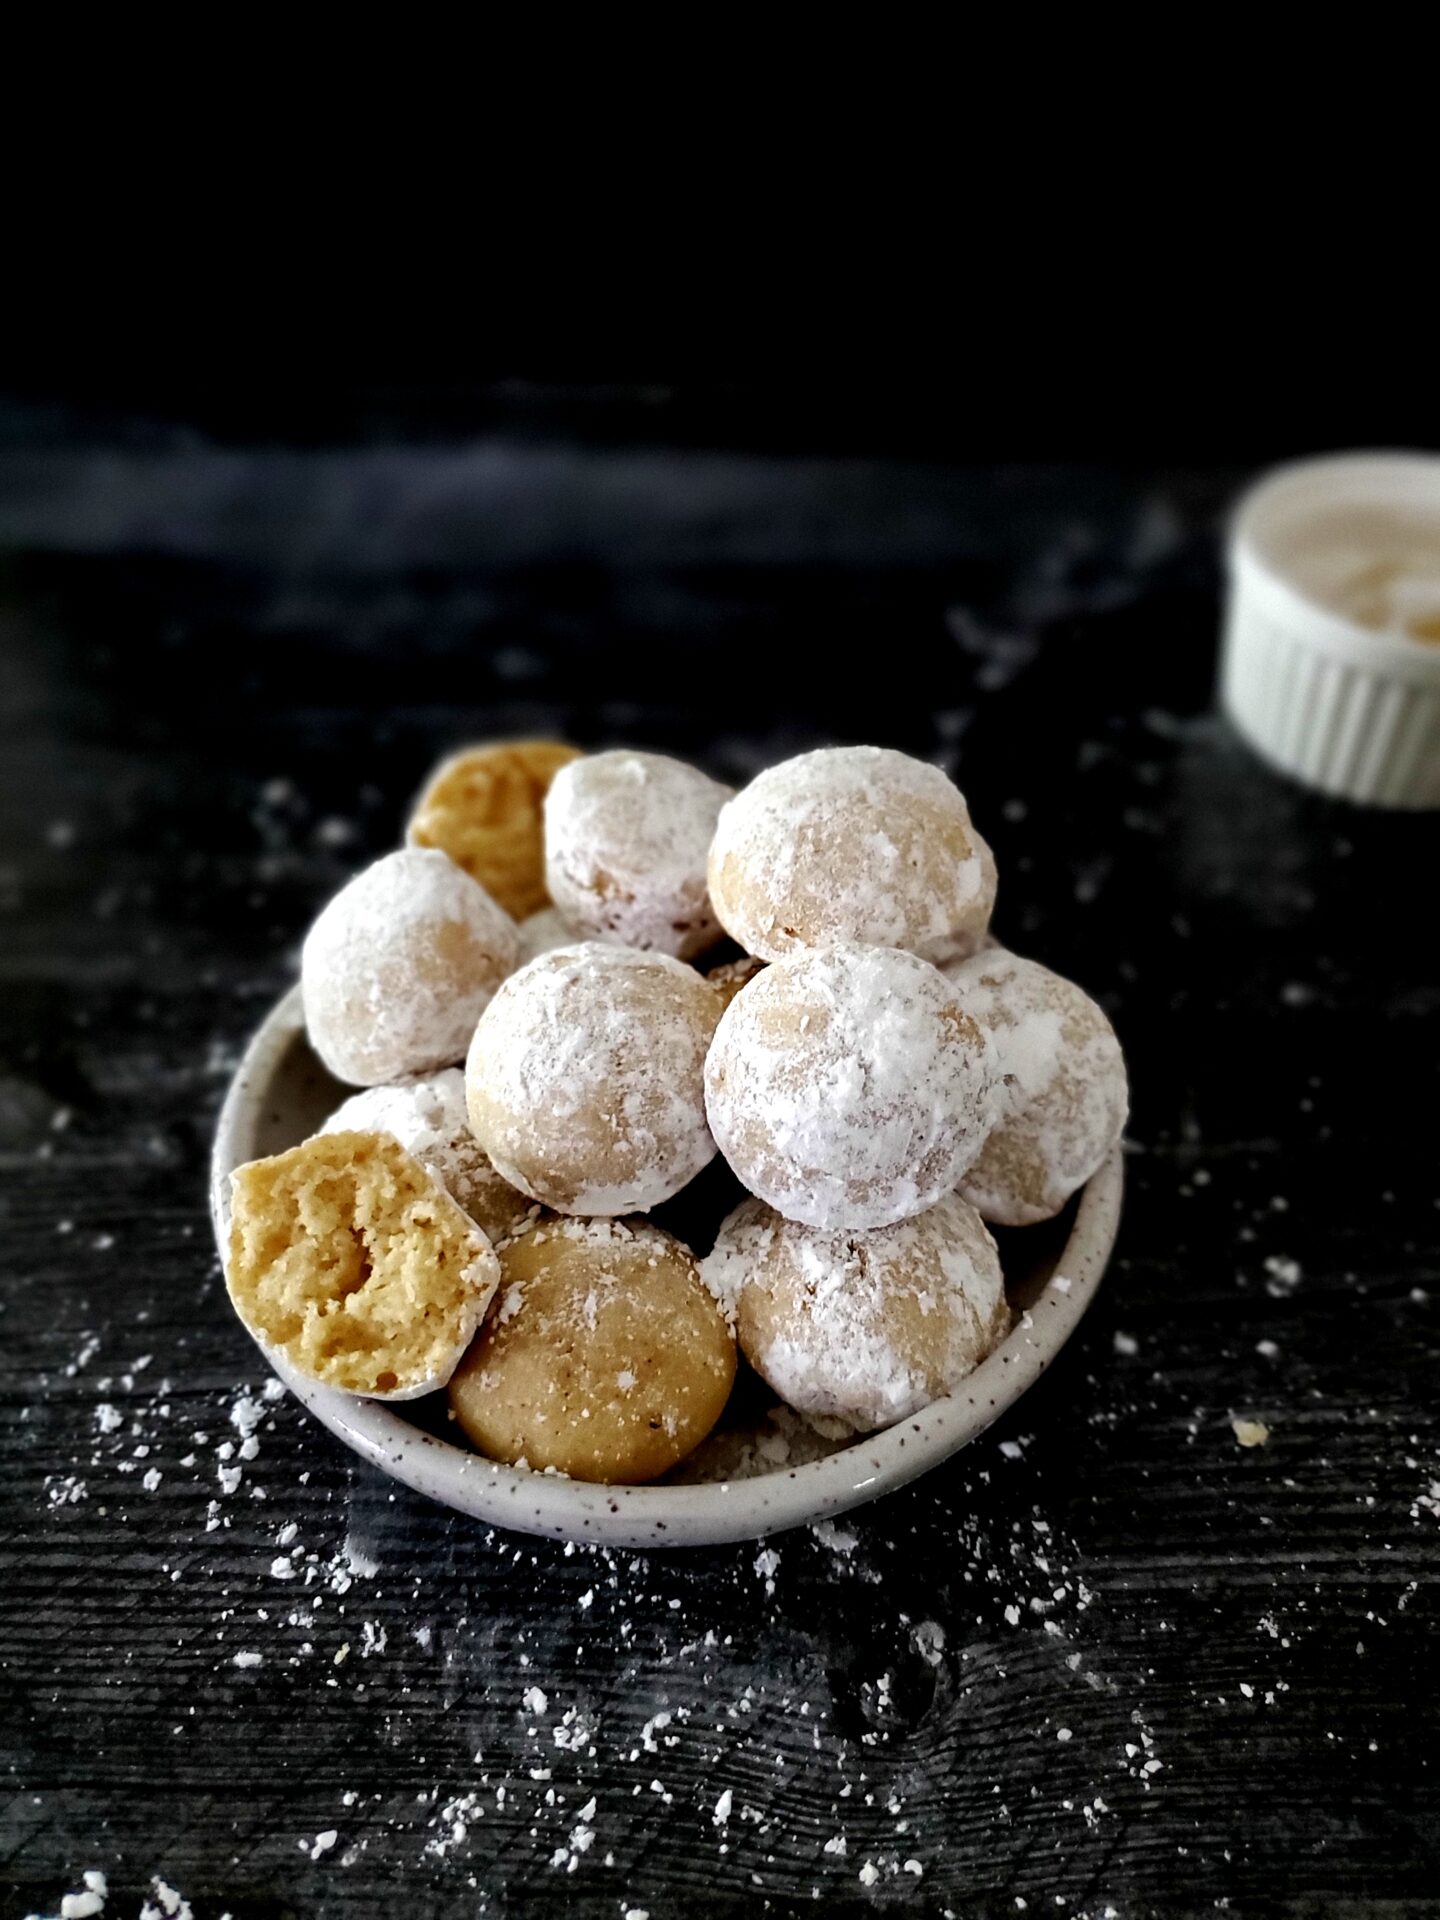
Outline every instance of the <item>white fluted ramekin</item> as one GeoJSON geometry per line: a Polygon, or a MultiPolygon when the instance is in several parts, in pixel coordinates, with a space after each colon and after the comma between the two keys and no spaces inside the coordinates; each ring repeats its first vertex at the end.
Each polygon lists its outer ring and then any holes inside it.
{"type": "Polygon", "coordinates": [[[1287,466],[1265,478],[1242,499],[1233,522],[1229,552],[1230,586],[1221,680],[1222,704],[1243,735],[1268,761],[1310,787],[1363,804],[1411,809],[1440,807],[1440,645],[1358,624],[1323,601],[1327,537],[1361,545],[1393,521],[1410,542],[1434,540],[1434,567],[1440,571],[1440,458],[1415,452],[1341,455],[1287,466]]]}

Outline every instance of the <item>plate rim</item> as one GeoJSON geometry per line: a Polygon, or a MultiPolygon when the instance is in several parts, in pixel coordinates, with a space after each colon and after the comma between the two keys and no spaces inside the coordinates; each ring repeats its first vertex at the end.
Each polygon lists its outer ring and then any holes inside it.
{"type": "MultiPolygon", "coordinates": [[[[1071,1337],[1098,1290],[1117,1236],[1123,1196],[1123,1150],[1119,1143],[1081,1191],[1077,1212],[1051,1278],[999,1347],[956,1389],[913,1415],[822,1459],[744,1479],[688,1485],[604,1486],[495,1463],[416,1428],[395,1407],[311,1382],[257,1341],[267,1364],[315,1418],[360,1457],[416,1492],[496,1527],[563,1540],[636,1548],[717,1545],[752,1540],[840,1514],[911,1482],[980,1436],[1038,1380],[1071,1337]]],[[[245,1142],[283,1054],[305,1030],[298,982],[272,1006],[244,1048],[218,1113],[210,1160],[210,1212],[222,1267],[228,1230],[229,1174],[254,1154],[245,1142]]]]}

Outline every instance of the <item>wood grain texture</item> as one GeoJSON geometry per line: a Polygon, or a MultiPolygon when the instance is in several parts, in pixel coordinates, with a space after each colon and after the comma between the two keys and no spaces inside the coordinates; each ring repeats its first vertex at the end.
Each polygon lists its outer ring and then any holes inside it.
{"type": "Polygon", "coordinates": [[[1281,787],[1208,715],[1217,602],[1212,515],[1229,477],[1193,473],[1139,492],[1091,476],[864,471],[756,457],[717,480],[697,456],[646,454],[647,489],[594,452],[565,471],[565,514],[592,532],[575,553],[532,472],[523,514],[422,449],[391,455],[378,493],[345,454],[233,488],[158,453],[139,510],[117,515],[93,451],[29,444],[0,458],[0,1765],[0,1914],[53,1913],[87,1867],[108,1875],[110,1916],[183,1895],[198,1916],[840,1913],[1383,1916],[1440,1913],[1432,1654],[1440,1548],[1435,1136],[1437,983],[1422,908],[1440,848],[1436,821],[1363,817],[1281,787]],[[410,792],[443,747],[522,726],[690,752],[730,779],[802,743],[872,737],[948,759],[998,853],[1001,936],[1095,989],[1126,1040],[1136,1086],[1126,1219],[1110,1282],[1063,1359],[992,1434],[916,1486],[819,1532],[671,1558],[574,1550],[492,1533],[381,1480],[280,1398],[225,1304],[204,1216],[207,1133],[238,1045],[289,977],[308,916],[352,868],[394,841],[410,792]],[[651,509],[667,478],[681,539],[655,538],[651,509]],[[1265,1421],[1269,1444],[1242,1449],[1233,1417],[1265,1421]],[[488,530],[467,545],[467,501],[488,530]]]}

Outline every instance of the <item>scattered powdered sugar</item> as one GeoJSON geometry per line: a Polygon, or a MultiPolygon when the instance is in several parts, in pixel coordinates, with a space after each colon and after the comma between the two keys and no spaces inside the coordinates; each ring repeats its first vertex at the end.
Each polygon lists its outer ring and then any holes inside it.
{"type": "Polygon", "coordinates": [[[877,1229],[926,1209],[951,1190],[980,1151],[993,1117],[994,1079],[987,1041],[941,973],[909,952],[844,943],[791,957],[765,969],[727,1009],[714,1038],[705,1073],[707,1113],[716,1142],[744,1184],[788,1218],[825,1228],[877,1229]]]}
{"type": "Polygon", "coordinates": [[[939,1622],[928,1620],[916,1624],[912,1636],[917,1651],[924,1662],[932,1668],[938,1668],[942,1663],[946,1640],[945,1630],[939,1622]]]}
{"type": "Polygon", "coordinates": [[[157,1875],[152,1877],[150,1897],[142,1902],[139,1920],[194,1920],[193,1910],[189,1900],[163,1878],[157,1875]]]}
{"type": "Polygon", "coordinates": [[[579,928],[626,946],[690,957],[714,942],[720,932],[707,895],[707,859],[720,810],[733,791],[688,765],[663,755],[616,750],[587,755],[559,770],[545,801],[546,883],[558,909],[579,928]]]}
{"type": "Polygon", "coordinates": [[[717,911],[727,930],[750,952],[772,961],[797,948],[846,939],[907,949],[935,961],[974,951],[985,930],[995,895],[995,867],[987,846],[974,830],[964,798],[941,770],[890,748],[844,746],[805,753],[762,772],[721,810],[711,854],[711,885],[717,911]]]}
{"type": "MultiPolygon", "coordinates": [[[[65,1893],[60,1900],[58,1920],[93,1920],[103,1913],[108,1895],[108,1882],[104,1871],[90,1868],[82,1874],[82,1890],[65,1893]]],[[[42,1916],[30,1915],[27,1920],[42,1920],[42,1916]]]]}
{"type": "MultiPolygon", "coordinates": [[[[358,1578],[369,1580],[374,1579],[380,1571],[380,1564],[377,1558],[356,1539],[353,1533],[347,1533],[342,1546],[340,1557],[346,1577],[344,1587],[336,1587],[340,1591],[345,1590],[353,1579],[358,1578]]],[[[336,1586],[336,1579],[332,1577],[332,1586],[336,1586]]]]}
{"type": "Polygon", "coordinates": [[[1302,1269],[1299,1262],[1287,1256],[1275,1255],[1266,1258],[1263,1264],[1267,1275],[1266,1292],[1276,1298],[1286,1298],[1299,1288],[1302,1278],[1302,1269]]]}
{"type": "Polygon", "coordinates": [[[811,1523],[811,1531],[817,1540],[837,1556],[847,1557],[854,1553],[859,1544],[859,1535],[831,1520],[821,1520],[811,1523]]]}
{"type": "MultiPolygon", "coordinates": [[[[1075,1875],[1103,1872],[1107,1845],[1165,1779],[1164,1724],[1147,1695],[1156,1637],[1173,1631],[1164,1586],[1116,1634],[1111,1594],[1094,1610],[1085,1577],[1091,1546],[1070,1537],[1071,1480],[1062,1461],[1050,1499],[1044,1477],[1066,1443],[1024,1432],[965,1450],[934,1485],[945,1511],[940,1555],[932,1502],[889,1501],[785,1537],[707,1554],[700,1570],[680,1558],[534,1542],[471,1527],[460,1555],[414,1555],[417,1507],[358,1468],[318,1501],[291,1502],[293,1462],[314,1457],[307,1440],[265,1477],[282,1396],[252,1379],[167,1417],[157,1363],[123,1393],[115,1377],[85,1383],[126,1416],[113,1433],[81,1420],[86,1455],[55,1464],[87,1471],[91,1502],[116,1497],[118,1465],[143,1444],[175,1479],[191,1454],[197,1479],[213,1478],[216,1448],[261,1443],[221,1516],[236,1532],[215,1555],[196,1524],[185,1580],[216,1582],[209,1613],[215,1679],[234,1701],[277,1709],[307,1667],[315,1685],[355,1690],[406,1742],[402,1767],[325,1775],[274,1837],[289,1858],[300,1905],[327,1907],[326,1881],[352,1872],[351,1900],[366,1873],[366,1834],[396,1868],[436,1875],[454,1905],[470,1902],[502,1853],[590,1904],[655,1913],[666,1862],[641,1861],[648,1822],[682,1835],[697,1872],[722,1891],[797,1904],[819,1885],[821,1905],[855,1894],[911,1905],[932,1885],[953,1901],[953,1821],[974,1790],[976,1757],[956,1762],[945,1728],[1010,1716],[1021,1766],[980,1786],[999,1857],[1014,1863],[1022,1819],[1068,1835],[1075,1875]],[[833,1596],[832,1619],[854,1607],[861,1628],[808,1634],[792,1621],[822,1591],[833,1596]],[[283,1551],[294,1576],[276,1587],[265,1568],[283,1551]]],[[[1237,1712],[1279,1712],[1287,1683],[1276,1670],[1297,1629],[1280,1593],[1256,1604],[1255,1662],[1223,1690],[1237,1712]]],[[[1435,1465],[1417,1449],[1402,1496],[1428,1535],[1440,1509],[1435,1465]]],[[[153,1920],[180,1920],[180,1866],[147,1897],[153,1920]]],[[[810,1430],[794,1415],[772,1438],[799,1458],[810,1430]]],[[[1076,1419],[1110,1430],[1113,1396],[1076,1419]]],[[[1034,1861],[1017,1880],[1033,1897],[1045,1870],[1034,1861]]],[[[1117,1392],[1138,1392],[1141,1369],[1128,1367],[1117,1392]]],[[[133,1920],[139,1893],[107,1909],[133,1920]]],[[[191,1618],[205,1631],[206,1608],[193,1593],[191,1618]]]]}

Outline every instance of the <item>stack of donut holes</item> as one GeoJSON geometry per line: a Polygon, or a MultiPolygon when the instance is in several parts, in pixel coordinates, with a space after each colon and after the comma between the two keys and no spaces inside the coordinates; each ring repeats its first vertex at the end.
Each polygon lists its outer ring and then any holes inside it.
{"type": "Polygon", "coordinates": [[[604,1483],[641,1483],[671,1472],[711,1434],[733,1396],[738,1353],[772,1398],[825,1435],[887,1426],[958,1386],[1012,1324],[992,1228],[1052,1219],[1113,1151],[1127,1117],[1126,1069],[1110,1022],[1083,990],[990,938],[996,867],[958,789],[939,769],[884,747],[821,748],[770,768],[737,792],[672,757],[523,740],[468,749],[439,767],[414,808],[405,844],[359,874],[321,911],[302,949],[303,1000],[310,1045],[335,1078],[358,1089],[309,1141],[235,1172],[226,1282],[254,1337],[305,1377],[361,1395],[400,1400],[448,1389],[450,1417],[490,1459],[604,1483]]]}

